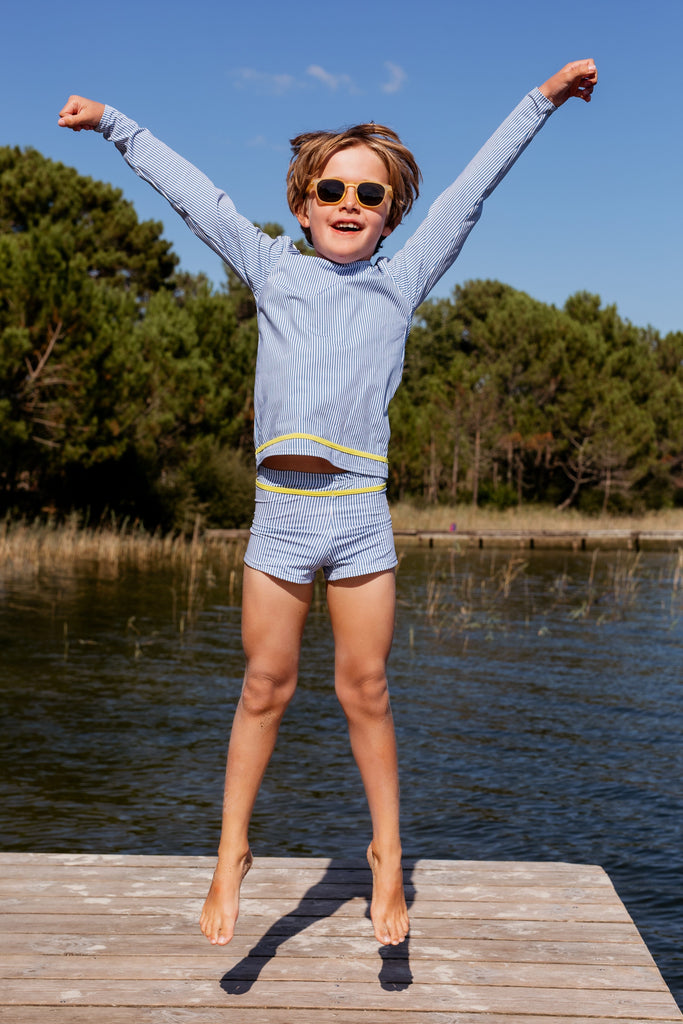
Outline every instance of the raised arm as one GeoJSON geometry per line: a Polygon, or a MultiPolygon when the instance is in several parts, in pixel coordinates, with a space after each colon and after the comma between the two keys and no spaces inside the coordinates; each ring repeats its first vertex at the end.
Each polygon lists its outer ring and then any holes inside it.
{"type": "Polygon", "coordinates": [[[96,130],[115,146],[135,173],[159,192],[185,221],[192,231],[224,260],[257,295],[287,242],[283,239],[271,239],[238,213],[228,195],[193,165],[173,151],[150,132],[112,107],[78,96],[71,96],[60,112],[58,125],[75,131],[96,130]]]}
{"type": "Polygon", "coordinates": [[[511,113],[451,186],[442,193],[431,206],[425,219],[405,245],[387,265],[403,294],[415,310],[458,256],[470,232],[481,215],[484,203],[508,172],[551,114],[572,95],[589,101],[597,78],[597,70],[592,59],[568,64],[539,88],[532,90],[511,113]]]}

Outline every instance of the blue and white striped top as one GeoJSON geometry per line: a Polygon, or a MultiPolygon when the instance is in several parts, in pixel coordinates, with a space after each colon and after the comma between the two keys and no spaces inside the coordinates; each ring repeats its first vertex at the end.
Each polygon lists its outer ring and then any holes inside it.
{"type": "Polygon", "coordinates": [[[556,107],[536,88],[523,99],[452,185],[433,204],[423,222],[394,257],[343,264],[301,254],[286,235],[273,240],[237,212],[230,198],[202,173],[120,112],[107,105],[98,129],[113,142],[136,173],[162,194],[199,238],[206,242],[251,288],[256,299],[259,333],[255,388],[255,442],[257,465],[268,455],[294,454],[319,456],[344,470],[386,478],[388,474],[389,404],[400,382],[406,340],[414,311],[455,260],[489,196],[556,107]]]}

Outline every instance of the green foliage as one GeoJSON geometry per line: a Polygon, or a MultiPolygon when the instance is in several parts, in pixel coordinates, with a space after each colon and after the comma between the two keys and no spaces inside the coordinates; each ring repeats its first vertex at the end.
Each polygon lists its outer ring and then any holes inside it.
{"type": "MultiPolygon", "coordinates": [[[[106,512],[168,529],[192,530],[198,514],[210,526],[246,526],[253,502],[253,384],[257,344],[256,308],[250,290],[228,269],[223,287],[215,290],[205,277],[175,272],[177,259],[154,221],[141,222],[119,191],[27,150],[0,148],[0,499],[6,507],[65,514],[76,508],[94,521],[106,512]]],[[[390,496],[425,502],[469,500],[503,509],[527,500],[601,513],[683,504],[683,331],[666,335],[632,325],[598,297],[581,291],[557,309],[497,281],[475,281],[456,287],[451,298],[427,301],[418,312],[407,348],[403,383],[391,407],[390,496]]],[[[266,234],[281,234],[280,225],[264,224],[266,234]]]]}
{"type": "Polygon", "coordinates": [[[419,309],[406,357],[405,392],[393,421],[402,454],[400,474],[394,474],[393,483],[401,495],[421,492],[429,500],[461,500],[469,495],[474,503],[509,504],[513,491],[517,500],[551,501],[563,509],[581,499],[604,510],[628,510],[648,501],[672,500],[683,482],[682,415],[683,335],[670,335],[662,340],[652,329],[640,329],[621,319],[614,307],[602,307],[599,297],[582,292],[569,298],[561,311],[495,281],[475,281],[456,287],[452,299],[428,301],[419,309]]]}
{"type": "Polygon", "coordinates": [[[120,190],[77,174],[74,170],[45,158],[35,150],[0,147],[0,235],[22,236],[29,247],[48,233],[60,241],[60,246],[72,255],[78,253],[83,259],[86,272],[91,276],[144,295],[156,290],[169,280],[178,262],[169,243],[161,237],[161,224],[153,221],[140,222],[131,203],[124,201],[120,190]]]}
{"type": "Polygon", "coordinates": [[[240,310],[241,296],[214,292],[203,277],[172,276],[177,260],[155,222],[139,223],[134,211],[117,190],[86,178],[33,152],[0,149],[0,483],[5,493],[4,504],[56,510],[85,509],[95,518],[107,509],[142,519],[149,525],[183,525],[199,511],[223,508],[235,519],[245,520],[244,485],[237,456],[233,468],[214,472],[216,494],[209,494],[206,473],[203,482],[192,479],[193,467],[216,462],[198,454],[199,443],[213,445],[216,452],[239,444],[248,450],[253,420],[251,397],[255,352],[253,310],[240,310]],[[235,491],[227,496],[219,494],[221,487],[235,491]]]}
{"type": "Polygon", "coordinates": [[[254,472],[252,462],[233,449],[224,447],[212,439],[202,439],[193,451],[188,473],[205,522],[210,526],[226,528],[245,528],[250,523],[254,500],[254,472]]]}

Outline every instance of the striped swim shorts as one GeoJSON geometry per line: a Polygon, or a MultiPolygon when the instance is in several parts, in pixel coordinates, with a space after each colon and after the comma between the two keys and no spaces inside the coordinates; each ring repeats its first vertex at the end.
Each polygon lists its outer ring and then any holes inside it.
{"type": "Polygon", "coordinates": [[[389,570],[397,564],[391,520],[386,495],[386,481],[381,478],[343,472],[332,474],[316,474],[274,470],[260,466],[256,486],[256,507],[244,563],[249,566],[289,582],[308,583],[313,581],[318,570],[322,569],[326,579],[331,581],[389,570]]]}

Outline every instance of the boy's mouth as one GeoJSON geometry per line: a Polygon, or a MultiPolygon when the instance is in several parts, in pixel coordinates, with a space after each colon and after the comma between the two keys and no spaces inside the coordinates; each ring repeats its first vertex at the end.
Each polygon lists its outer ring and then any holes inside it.
{"type": "Polygon", "coordinates": [[[334,229],[344,232],[356,232],[361,230],[360,225],[352,222],[335,222],[333,225],[334,229]]]}

